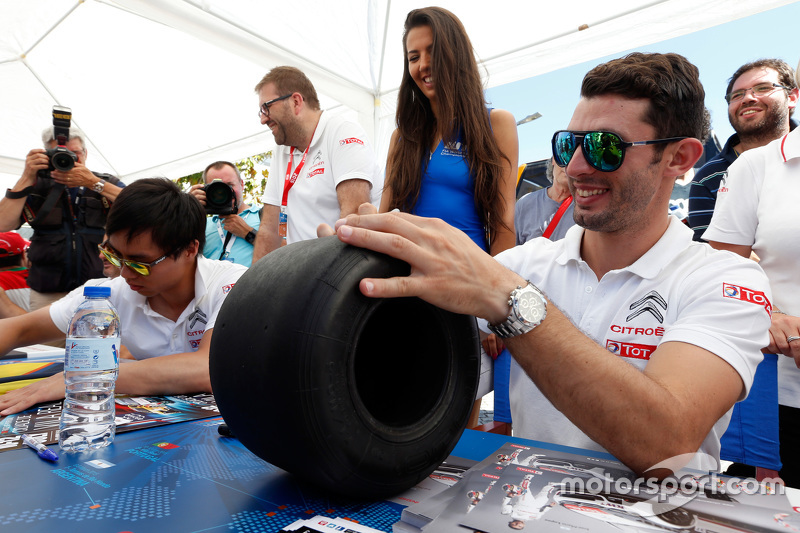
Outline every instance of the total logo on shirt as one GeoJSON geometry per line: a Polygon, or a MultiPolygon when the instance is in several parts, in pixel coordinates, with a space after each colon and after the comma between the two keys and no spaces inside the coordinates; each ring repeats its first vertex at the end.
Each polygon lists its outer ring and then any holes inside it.
{"type": "Polygon", "coordinates": [[[770,317],[772,314],[772,308],[771,303],[763,291],[757,291],[738,285],[723,282],[723,295],[724,297],[747,302],[762,306],[763,306],[769,315],[770,317]]]}
{"type": "Polygon", "coordinates": [[[664,329],[662,325],[665,319],[665,314],[669,306],[667,301],[656,290],[652,290],[643,296],[638,298],[629,305],[626,312],[630,312],[625,318],[625,323],[612,324],[609,329],[612,334],[606,340],[605,346],[612,353],[622,357],[644,360],[649,360],[658,344],[646,344],[647,341],[659,341],[664,334],[664,329]]]}
{"type": "Polygon", "coordinates": [[[608,339],[606,342],[606,347],[610,352],[623,357],[633,358],[638,359],[649,360],[652,354],[655,350],[656,346],[619,341],[608,339]]]}

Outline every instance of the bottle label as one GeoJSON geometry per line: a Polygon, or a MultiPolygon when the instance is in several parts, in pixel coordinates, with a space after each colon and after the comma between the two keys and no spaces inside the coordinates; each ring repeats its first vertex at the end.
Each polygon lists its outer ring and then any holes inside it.
{"type": "Polygon", "coordinates": [[[65,357],[65,371],[71,371],[112,370],[118,368],[118,356],[119,338],[110,337],[108,338],[67,338],[65,357]]]}

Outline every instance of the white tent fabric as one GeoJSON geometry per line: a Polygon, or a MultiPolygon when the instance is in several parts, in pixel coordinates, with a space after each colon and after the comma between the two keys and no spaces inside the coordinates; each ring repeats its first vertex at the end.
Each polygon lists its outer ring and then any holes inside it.
{"type": "MultiPolygon", "coordinates": [[[[127,182],[157,174],[175,178],[200,170],[216,159],[236,160],[272,148],[271,132],[259,123],[254,85],[272,66],[296,65],[309,75],[327,112],[351,114],[369,131],[383,160],[393,123],[396,94],[403,68],[401,35],[407,11],[425,4],[403,0],[171,0],[0,0],[0,186],[9,187],[21,173],[28,150],[41,145],[41,129],[51,124],[51,107],[56,104],[73,108],[73,122],[87,133],[90,169],[116,174],[127,182]]],[[[791,3],[792,0],[760,0],[756,2],[721,0],[572,0],[565,2],[502,0],[486,2],[443,0],[437,4],[458,14],[467,29],[491,87],[527,78],[585,61],[678,36],[791,3]]]]}

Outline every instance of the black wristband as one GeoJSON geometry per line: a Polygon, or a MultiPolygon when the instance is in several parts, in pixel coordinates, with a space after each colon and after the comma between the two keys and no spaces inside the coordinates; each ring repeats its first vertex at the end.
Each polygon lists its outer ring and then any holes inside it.
{"type": "Polygon", "coordinates": [[[253,245],[256,238],[257,232],[256,230],[252,230],[248,232],[249,233],[245,236],[245,240],[252,245],[253,245]]]}
{"type": "Polygon", "coordinates": [[[6,194],[5,192],[5,197],[9,199],[15,199],[26,198],[30,194],[33,189],[33,186],[29,186],[20,191],[12,191],[11,189],[7,189],[6,194]]]}

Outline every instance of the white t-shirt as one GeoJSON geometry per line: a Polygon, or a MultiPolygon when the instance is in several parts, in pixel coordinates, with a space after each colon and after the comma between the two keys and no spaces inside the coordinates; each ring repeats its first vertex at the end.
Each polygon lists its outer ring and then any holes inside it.
{"type": "MultiPolygon", "coordinates": [[[[323,112],[316,129],[302,169],[295,183],[289,191],[287,202],[288,226],[287,243],[316,238],[316,228],[322,222],[332,226],[341,215],[336,189],[339,183],[352,179],[361,179],[371,183],[371,202],[379,207],[383,184],[383,177],[374,152],[364,130],[358,124],[346,120],[342,117],[323,112]]],[[[291,175],[302,159],[303,151],[287,146],[275,146],[270,176],[262,200],[264,204],[281,206],[287,168],[291,156],[291,175]]]]}
{"type": "MultiPolygon", "coordinates": [[[[643,369],[653,351],[663,342],[678,341],[699,346],[721,357],[739,373],[748,392],[758,363],[763,359],[760,350],[768,341],[769,314],[764,304],[770,297],[767,279],[757,264],[734,254],[715,251],[706,244],[692,241],[692,231],[674,217],[670,217],[670,225],[659,241],[637,261],[625,269],[610,271],[599,281],[579,253],[584,229],[578,226],[571,228],[564,239],[554,242],[540,237],[495,256],[499,262],[532,282],[587,336],[639,369],[643,369]]],[[[510,399],[515,436],[594,450],[603,450],[550,403],[516,362],[511,362],[510,399]]],[[[719,438],[728,426],[730,411],[716,423],[699,450],[718,459],[720,450],[719,438]]],[[[702,460],[693,467],[712,469],[717,467],[702,460]]],[[[486,331],[486,322],[480,319],[479,326],[486,331]]]]}
{"type": "MultiPolygon", "coordinates": [[[[800,316],[800,239],[797,232],[800,227],[800,210],[796,204],[800,194],[800,127],[763,147],[746,151],[729,167],[727,179],[720,186],[712,221],[703,236],[705,240],[750,246],[760,259],[759,263],[769,278],[776,308],[792,316],[800,316]]],[[[800,408],[800,373],[792,357],[780,356],[778,362],[779,401],[783,405],[800,408]]]]}
{"type": "MultiPolygon", "coordinates": [[[[197,351],[204,332],[213,328],[220,308],[225,298],[238,279],[248,269],[226,261],[213,261],[199,255],[195,277],[195,297],[175,322],[152,310],[146,298],[130,289],[124,278],[90,280],[87,284],[107,286],[111,288],[110,300],[119,313],[122,333],[122,343],[137,360],[172,354],[197,351]]],[[[79,287],[51,305],[50,314],[53,321],[60,330],[66,333],[71,316],[83,300],[83,288],[79,287]]]]}

